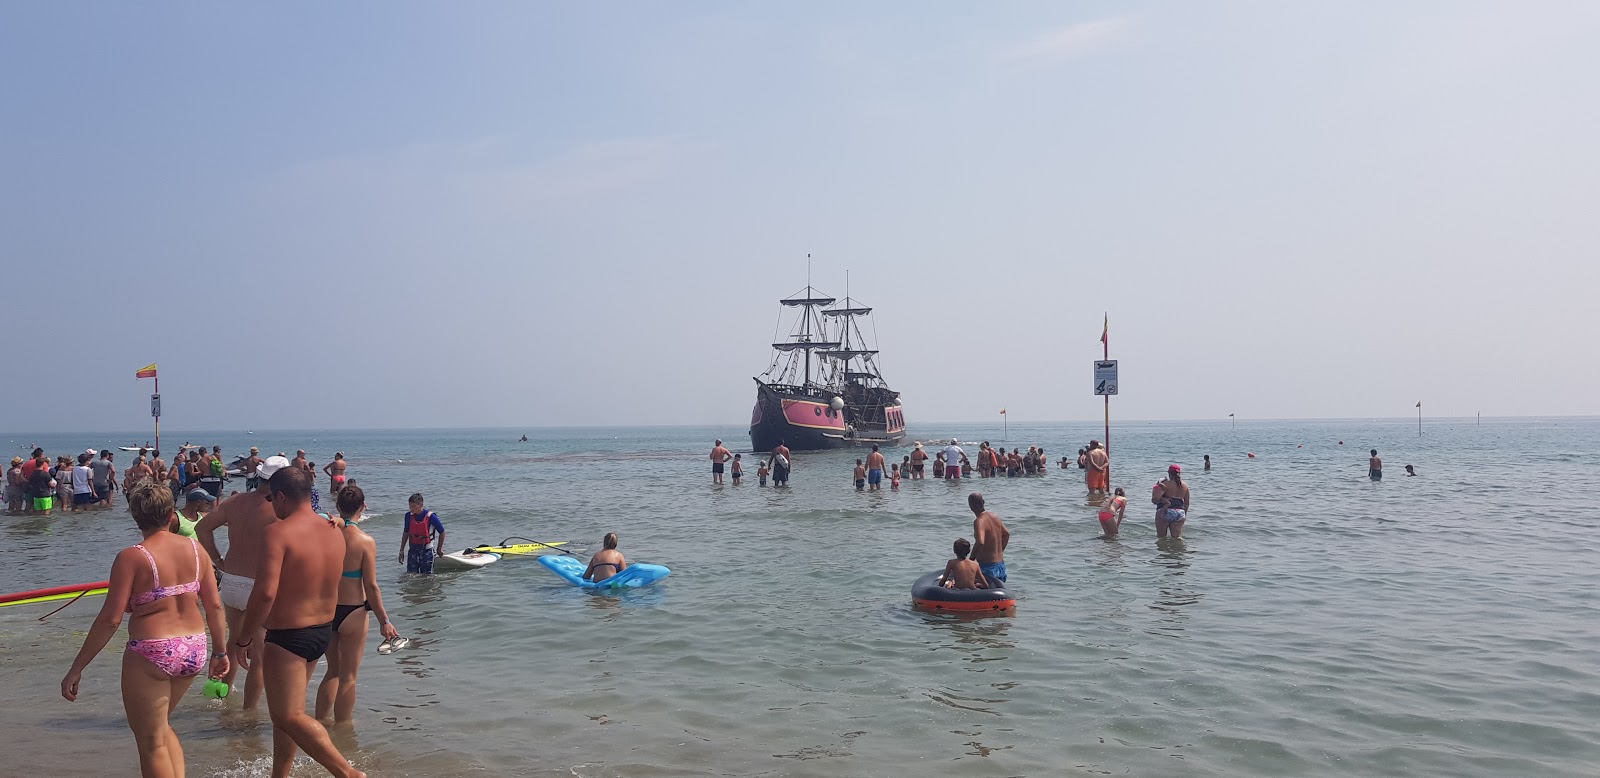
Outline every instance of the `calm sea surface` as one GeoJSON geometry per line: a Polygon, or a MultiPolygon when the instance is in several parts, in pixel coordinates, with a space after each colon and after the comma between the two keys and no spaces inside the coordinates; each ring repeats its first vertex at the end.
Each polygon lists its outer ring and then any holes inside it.
{"type": "MultiPolygon", "coordinates": [[[[382,553],[379,578],[396,624],[417,646],[388,657],[366,654],[355,726],[335,734],[346,755],[375,776],[869,776],[1248,775],[1594,776],[1600,764],[1600,619],[1595,528],[1600,519],[1600,419],[1432,420],[1419,439],[1415,422],[1129,423],[1113,428],[1113,482],[1130,490],[1129,520],[1121,541],[1102,541],[1078,471],[1051,470],[1046,478],[907,482],[899,493],[857,494],[850,485],[854,452],[798,453],[792,489],[711,486],[706,455],[715,436],[748,447],[740,427],[559,430],[502,430],[177,434],[230,452],[307,449],[319,465],[343,450],[376,515],[365,525],[385,549],[398,547],[405,496],[421,490],[446,523],[450,548],[514,536],[597,545],[603,532],[619,531],[628,560],[668,564],[674,573],[658,586],[616,597],[579,592],[528,558],[509,558],[479,571],[409,578],[382,553]],[[972,533],[964,497],[977,487],[1012,530],[1010,586],[1021,598],[1015,616],[960,620],[912,611],[908,590],[915,576],[943,566],[954,538],[972,533]],[[1147,493],[1170,461],[1183,464],[1195,498],[1183,546],[1157,547],[1147,493]],[[1382,484],[1366,479],[1366,449],[1378,447],[1388,467],[1382,484]]],[[[135,774],[138,764],[118,694],[120,635],[86,673],[79,702],[61,700],[57,686],[100,603],[88,598],[41,622],[53,605],[0,608],[0,774],[63,777],[135,774]]],[[[105,579],[114,553],[139,538],[120,503],[114,513],[0,518],[0,592],[105,579]]],[[[268,720],[201,697],[197,683],[175,716],[192,776],[265,776],[270,759],[268,720]]],[[[1015,426],[1006,445],[1042,445],[1055,460],[1098,435],[1096,425],[1015,426]]],[[[57,454],[132,442],[103,435],[0,435],[13,452],[34,441],[57,454]]],[[[998,428],[914,426],[913,437],[1001,441],[998,428]]],[[[294,775],[323,774],[307,762],[294,775]]]]}

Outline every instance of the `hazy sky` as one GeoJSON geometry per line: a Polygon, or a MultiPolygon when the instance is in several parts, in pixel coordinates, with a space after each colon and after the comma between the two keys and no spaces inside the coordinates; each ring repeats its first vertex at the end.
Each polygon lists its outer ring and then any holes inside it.
{"type": "Polygon", "coordinates": [[[747,423],[757,374],[767,367],[778,299],[804,287],[807,252],[818,288],[841,297],[847,268],[854,296],[875,307],[883,366],[912,423],[953,420],[1098,418],[1089,378],[1105,311],[1124,376],[1117,418],[1407,416],[1419,398],[1430,415],[1600,414],[1600,274],[1596,262],[1600,168],[1600,3],[1562,3],[376,3],[8,3],[0,11],[0,251],[8,352],[0,388],[0,430],[143,429],[151,386],[132,372],[159,361],[167,429],[747,423]]]}

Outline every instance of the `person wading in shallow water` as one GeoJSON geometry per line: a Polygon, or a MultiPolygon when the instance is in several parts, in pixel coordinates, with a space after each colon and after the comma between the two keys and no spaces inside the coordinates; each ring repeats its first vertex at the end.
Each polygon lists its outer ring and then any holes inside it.
{"type": "Polygon", "coordinates": [[[974,491],[968,498],[969,507],[975,515],[974,525],[974,539],[972,559],[978,563],[984,576],[993,585],[1002,586],[1006,583],[1007,575],[1004,553],[1009,543],[1010,534],[1008,529],[996,514],[986,510],[983,495],[974,491]]]}
{"type": "Polygon", "coordinates": [[[1156,526],[1158,539],[1167,537],[1169,532],[1174,539],[1181,539],[1190,506],[1191,493],[1189,487],[1182,480],[1180,467],[1174,464],[1169,466],[1167,479],[1159,484],[1153,495],[1152,500],[1158,507],[1156,526]]]}
{"type": "MultiPolygon", "coordinates": [[[[230,645],[244,641],[252,649],[251,664],[261,659],[264,635],[259,632],[249,635],[242,632],[244,617],[255,585],[267,528],[278,521],[264,488],[230,497],[205,516],[195,527],[197,539],[222,575],[219,586],[228,624],[230,645]],[[228,549],[226,558],[220,554],[215,538],[215,531],[227,527],[228,549]]],[[[247,668],[242,704],[245,709],[254,709],[264,691],[262,672],[247,668]]],[[[262,480],[269,478],[280,470],[290,469],[290,462],[280,455],[266,459],[257,469],[262,480]]],[[[223,680],[231,685],[241,666],[236,660],[223,680]]]]}
{"type": "Polygon", "coordinates": [[[790,449],[786,446],[784,441],[780,440],[779,444],[773,450],[768,462],[772,472],[773,486],[775,487],[788,485],[792,463],[790,456],[790,449]]]}
{"type": "MultiPolygon", "coordinates": [[[[265,485],[266,497],[279,521],[267,528],[256,583],[244,618],[243,633],[249,635],[264,627],[266,646],[261,658],[265,678],[268,707],[273,726],[273,778],[287,778],[298,746],[334,776],[364,778],[365,773],[354,769],[332,743],[323,725],[304,710],[312,670],[328,648],[333,634],[332,623],[337,614],[340,583],[346,547],[341,521],[331,521],[313,512],[310,502],[313,475],[300,468],[288,467],[275,472],[265,485]]],[[[230,658],[250,668],[249,641],[233,643],[230,658]]]]}
{"type": "Polygon", "coordinates": [[[184,753],[169,719],[198,673],[208,668],[213,677],[227,672],[230,663],[224,650],[222,609],[209,562],[192,539],[177,537],[167,530],[175,514],[169,490],[159,484],[144,481],[126,494],[130,511],[145,540],[120,552],[113,562],[106,599],[74,662],[61,683],[61,694],[70,702],[78,698],[82,673],[116,633],[125,611],[129,614],[128,643],[121,659],[121,688],[127,723],[136,738],[141,776],[184,776],[184,753]]]}
{"type": "Polygon", "coordinates": [[[723,446],[723,441],[717,439],[709,456],[712,463],[712,474],[713,484],[724,484],[724,478],[725,464],[734,457],[731,452],[723,446]]]}

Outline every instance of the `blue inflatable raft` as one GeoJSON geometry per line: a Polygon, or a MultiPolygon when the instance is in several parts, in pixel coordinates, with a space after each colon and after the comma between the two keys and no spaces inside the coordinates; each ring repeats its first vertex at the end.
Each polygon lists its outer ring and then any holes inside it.
{"type": "Polygon", "coordinates": [[[626,569],[608,578],[598,581],[586,581],[582,576],[587,567],[586,563],[572,556],[558,555],[543,555],[538,557],[538,562],[570,583],[583,588],[594,589],[607,589],[636,588],[652,584],[668,576],[670,571],[666,566],[637,563],[629,564],[626,569]]]}

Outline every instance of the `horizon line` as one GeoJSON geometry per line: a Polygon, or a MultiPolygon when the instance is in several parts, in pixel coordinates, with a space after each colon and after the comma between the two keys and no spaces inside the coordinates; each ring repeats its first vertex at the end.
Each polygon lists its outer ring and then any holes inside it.
{"type": "MultiPolygon", "coordinates": [[[[744,423],[729,424],[707,423],[670,424],[479,426],[365,427],[267,428],[260,430],[237,431],[216,429],[184,430],[185,434],[225,434],[319,432],[375,432],[475,430],[644,429],[668,429],[713,428],[728,426],[744,426],[744,423]]],[[[1125,419],[1122,423],[1141,423],[1188,424],[1205,423],[1230,424],[1239,422],[1252,423],[1367,421],[1396,421],[1409,423],[1415,421],[1415,416],[1394,417],[1331,417],[1164,419],[1125,419]]],[[[1423,417],[1424,424],[1431,422],[1489,419],[1596,419],[1600,416],[1581,414],[1555,415],[1459,416],[1423,417]]],[[[5,436],[96,434],[147,436],[150,430],[73,430],[50,432],[2,432],[5,436]]],[[[1024,424],[1096,424],[1103,420],[1097,419],[1051,419],[1025,420],[1024,424]]],[[[916,426],[950,424],[993,424],[991,419],[975,420],[968,419],[918,422],[916,426]]]]}

